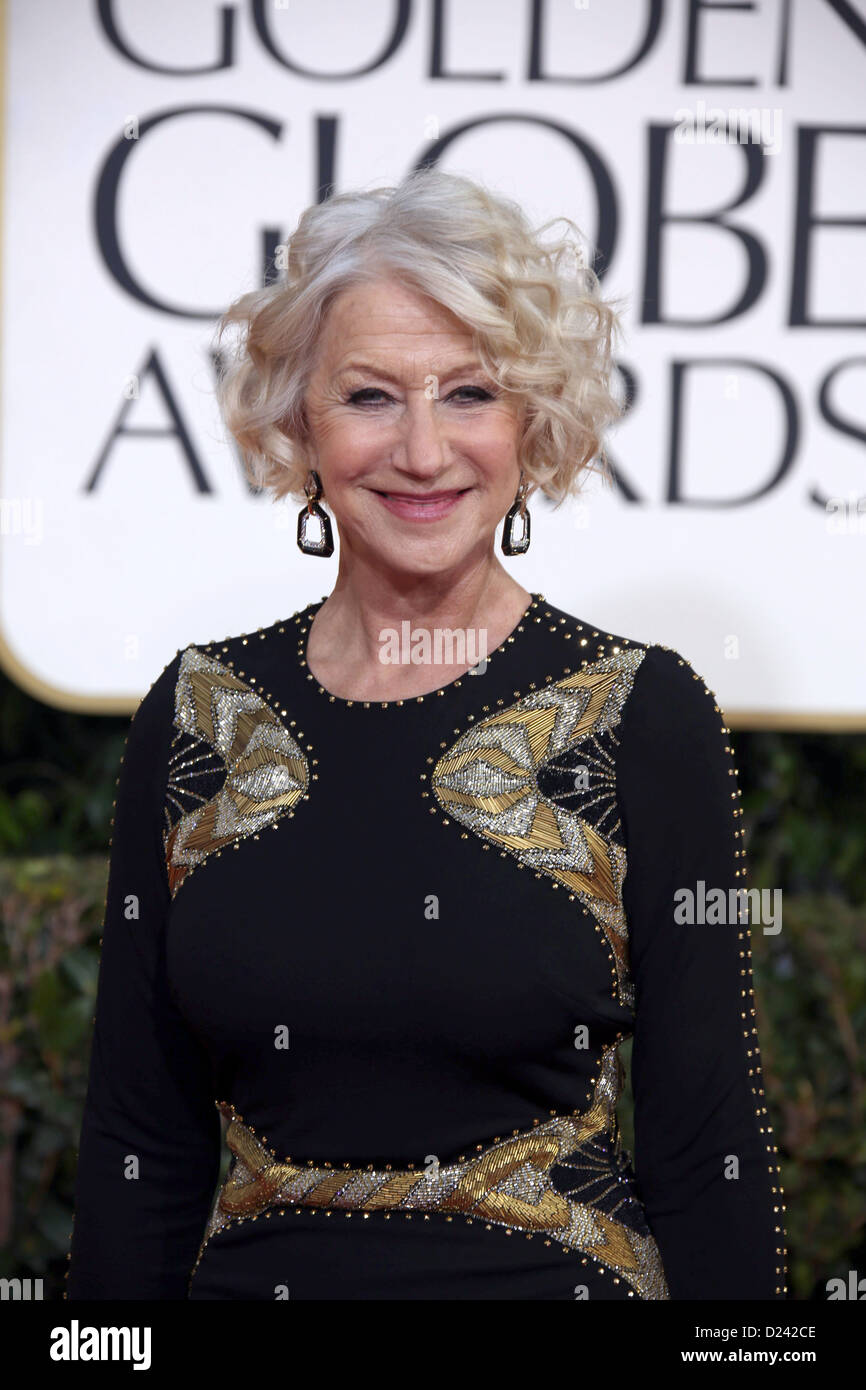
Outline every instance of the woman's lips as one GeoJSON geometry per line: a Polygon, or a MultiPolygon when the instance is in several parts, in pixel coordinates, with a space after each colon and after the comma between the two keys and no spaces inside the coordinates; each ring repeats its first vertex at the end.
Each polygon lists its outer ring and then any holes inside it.
{"type": "Polygon", "coordinates": [[[404,519],[415,521],[429,521],[438,519],[450,513],[468,489],[426,494],[375,493],[383,504],[391,513],[404,519]]]}

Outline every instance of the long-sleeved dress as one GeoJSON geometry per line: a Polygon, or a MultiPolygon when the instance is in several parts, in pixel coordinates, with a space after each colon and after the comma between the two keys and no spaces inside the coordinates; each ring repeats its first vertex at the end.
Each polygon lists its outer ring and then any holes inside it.
{"type": "Polygon", "coordinates": [[[307,633],[320,602],[255,633],[185,647],[163,670],[133,715],[118,781],[89,1082],[81,1135],[67,1291],[68,1299],[778,1299],[785,1296],[784,1206],[755,1028],[740,795],[723,715],[703,680],[676,651],[598,630],[536,595],[512,634],[470,673],[422,696],[384,702],[346,700],[323,689],[306,665],[307,633]],[[622,1148],[615,1109],[624,1079],[618,1046],[633,1036],[634,1159],[622,1148]],[[218,1190],[223,1134],[232,1163],[218,1190]]]}

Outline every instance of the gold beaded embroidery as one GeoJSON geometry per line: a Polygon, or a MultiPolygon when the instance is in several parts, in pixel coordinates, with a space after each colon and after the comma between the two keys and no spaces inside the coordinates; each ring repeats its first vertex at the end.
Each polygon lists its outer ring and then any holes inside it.
{"type": "Polygon", "coordinates": [[[175,750],[170,756],[166,795],[167,829],[164,842],[170,889],[173,897],[192,868],[223,847],[257,832],[293,807],[307,792],[310,778],[308,761],[297,741],[262,697],[220,662],[192,646],[183,651],[175,693],[175,724],[178,730],[175,750]],[[190,798],[197,804],[187,810],[190,798]]]}
{"type": "Polygon", "coordinates": [[[630,1007],[635,999],[628,969],[627,932],[622,892],[626,869],[626,851],[603,826],[615,803],[615,775],[596,772],[605,757],[598,739],[617,725],[646,649],[635,647],[596,662],[472,726],[437,760],[430,783],[438,800],[454,819],[514,855],[522,864],[551,876],[574,894],[599,923],[613,951],[621,1000],[630,1007]],[[581,788],[574,773],[589,764],[594,771],[581,788]]]}
{"type": "Polygon", "coordinates": [[[643,1300],[670,1298],[656,1242],[632,1193],[622,1159],[615,1111],[624,1075],[616,1043],[603,1048],[590,1106],[585,1111],[553,1118],[479,1150],[476,1157],[424,1170],[301,1164],[278,1160],[226,1101],[217,1104],[229,1122],[226,1139],[234,1159],[211,1213],[193,1273],[211,1236],[231,1225],[287,1205],[315,1211],[429,1213],[457,1215],[529,1234],[543,1234],[560,1242],[564,1250],[585,1254],[626,1282],[643,1300]],[[579,1201],[560,1182],[569,1181],[568,1170],[592,1174],[573,1190],[602,1189],[592,1200],[579,1201]],[[561,1175],[556,1185],[552,1175],[556,1167],[561,1175]],[[615,1158],[599,1156],[614,1151],[615,1158]]]}

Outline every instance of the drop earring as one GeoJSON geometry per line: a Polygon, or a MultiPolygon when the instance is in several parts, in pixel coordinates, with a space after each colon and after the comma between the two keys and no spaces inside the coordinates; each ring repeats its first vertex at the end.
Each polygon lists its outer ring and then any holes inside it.
{"type": "Polygon", "coordinates": [[[530,516],[527,505],[527,497],[529,485],[521,468],[519,488],[513,504],[505,516],[501,544],[502,551],[507,555],[518,555],[526,552],[530,544],[530,516]]]}
{"type": "Polygon", "coordinates": [[[310,469],[304,488],[307,502],[298,515],[297,544],[303,553],[327,557],[332,555],[334,549],[331,522],[327,514],[319,504],[318,500],[322,495],[322,485],[317,473],[310,469]]]}

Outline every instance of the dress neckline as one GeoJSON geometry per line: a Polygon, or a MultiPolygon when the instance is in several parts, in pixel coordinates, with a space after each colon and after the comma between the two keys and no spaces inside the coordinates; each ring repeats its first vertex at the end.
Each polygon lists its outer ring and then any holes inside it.
{"type": "MultiPolygon", "coordinates": [[[[363,708],[397,708],[420,704],[437,697],[443,697],[460,688],[465,679],[473,679],[469,671],[438,688],[418,695],[383,701],[354,699],[335,695],[320,683],[309,668],[306,657],[306,650],[310,629],[316,613],[329,596],[325,595],[316,603],[311,604],[294,617],[299,629],[297,648],[298,663],[313,689],[333,704],[363,708]]],[[[532,592],[530,602],[512,630],[498,647],[485,655],[487,663],[501,657],[518,639],[535,610],[545,601],[544,594],[532,592]]]]}

